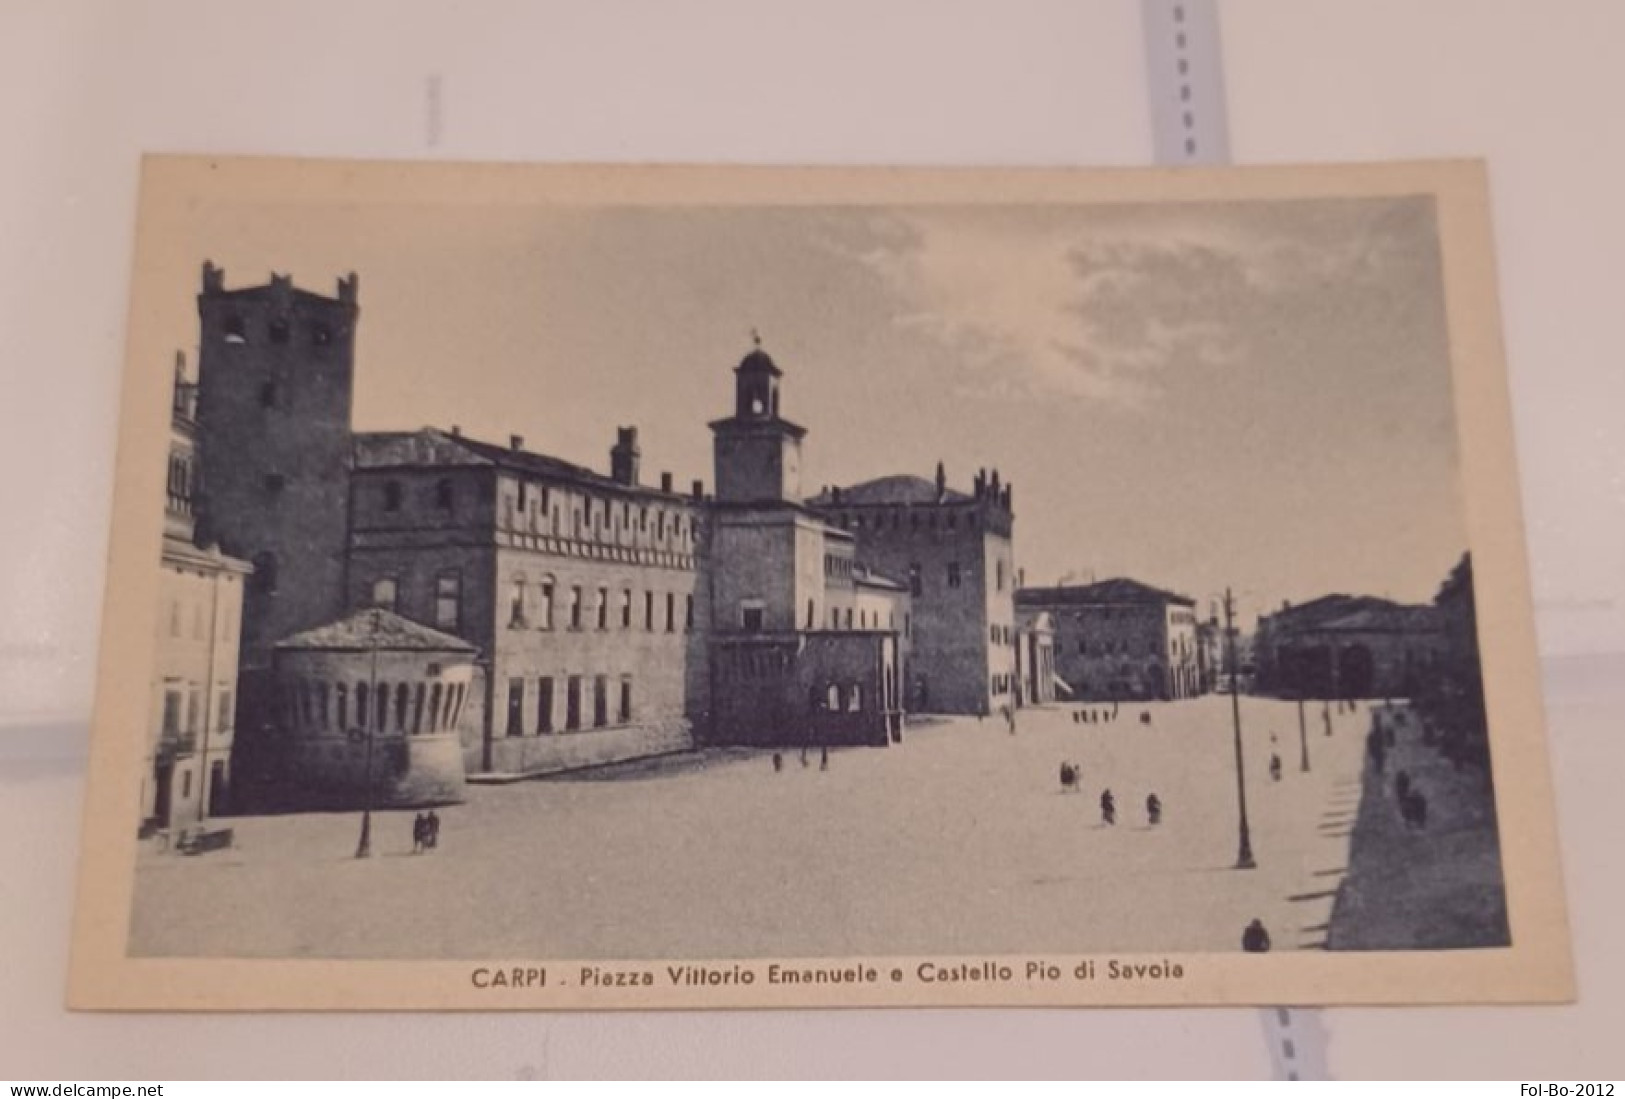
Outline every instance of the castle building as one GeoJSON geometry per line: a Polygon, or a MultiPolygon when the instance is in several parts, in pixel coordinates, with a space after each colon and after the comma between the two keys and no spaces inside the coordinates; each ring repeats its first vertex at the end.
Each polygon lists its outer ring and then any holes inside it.
{"type": "Polygon", "coordinates": [[[804,430],[781,413],[783,372],[758,344],[734,369],[733,414],[713,422],[715,495],[697,481],[680,493],[668,473],[645,485],[637,429],[618,428],[605,474],[527,449],[519,435],[503,445],[467,437],[458,428],[356,433],[351,425],[358,282],[348,275],[331,298],[295,288],[285,275],[264,286],[227,290],[221,269],[203,266],[197,427],[203,482],[201,524],[228,552],[254,564],[243,602],[236,770],[278,804],[291,787],[330,799],[371,783],[397,804],[456,798],[446,745],[455,740],[464,774],[494,781],[680,751],[699,743],[785,745],[887,744],[900,738],[908,709],[986,712],[1016,695],[1010,489],[979,475],[973,496],[901,477],[856,487],[844,503],[804,500],[800,474],[804,430]],[[381,629],[403,646],[385,661],[386,707],[372,666],[380,656],[360,639],[381,629]],[[382,736],[385,754],[369,775],[355,754],[382,736]],[[434,708],[436,683],[458,699],[434,708]]]}
{"type": "Polygon", "coordinates": [[[706,714],[708,681],[703,665],[708,618],[702,559],[706,551],[703,485],[679,496],[664,473],[657,487],[641,485],[636,430],[623,428],[612,451],[610,477],[530,450],[518,436],[503,446],[428,427],[417,432],[357,434],[350,488],[347,608],[382,607],[466,641],[481,654],[480,672],[462,716],[470,773],[517,775],[603,763],[692,747],[691,730],[706,714]]]}
{"type": "Polygon", "coordinates": [[[939,462],[934,481],[911,475],[891,475],[851,486],[827,488],[807,502],[816,515],[852,537],[857,565],[905,583],[911,600],[903,631],[911,646],[905,705],[910,711],[975,714],[990,713],[1016,704],[1016,684],[1012,489],[1000,483],[998,473],[977,473],[970,495],[948,488],[944,467],[939,462]]]}
{"type": "Polygon", "coordinates": [[[755,744],[882,744],[901,736],[905,669],[902,635],[910,614],[906,589],[882,575],[858,566],[854,536],[833,526],[801,500],[801,445],[807,431],[780,415],[782,370],[757,346],[735,369],[735,413],[712,423],[717,494],[710,510],[711,636],[712,718],[709,735],[717,742],[755,744]]]}
{"type": "Polygon", "coordinates": [[[1078,699],[1104,701],[1188,698],[1202,691],[1194,600],[1132,580],[1119,578],[1083,585],[1023,588],[1016,593],[1016,604],[1025,612],[1049,612],[1054,622],[1054,658],[1056,673],[1078,699]]]}
{"type": "Polygon", "coordinates": [[[155,653],[140,804],[143,830],[182,828],[226,811],[230,805],[236,693],[244,583],[253,571],[248,564],[199,543],[194,516],[195,493],[198,488],[196,386],[187,380],[184,357],[177,354],[173,384],[155,653]]]}

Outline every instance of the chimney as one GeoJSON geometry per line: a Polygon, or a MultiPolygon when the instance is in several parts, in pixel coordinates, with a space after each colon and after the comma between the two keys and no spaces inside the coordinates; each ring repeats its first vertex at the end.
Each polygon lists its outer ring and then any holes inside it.
{"type": "Polygon", "coordinates": [[[668,494],[672,492],[673,484],[673,475],[669,472],[662,472],[660,479],[660,487],[661,491],[668,494]]]}
{"type": "Polygon", "coordinates": [[[703,480],[696,479],[692,483],[692,497],[696,500],[702,500],[704,496],[704,485],[703,480]]]}
{"type": "Polygon", "coordinates": [[[935,479],[936,493],[939,502],[946,497],[946,482],[945,467],[943,462],[939,460],[936,467],[935,479]]]}
{"type": "Polygon", "coordinates": [[[611,452],[611,474],[614,481],[623,485],[636,486],[639,482],[640,453],[637,430],[635,427],[617,427],[617,441],[611,452]]]}
{"type": "Polygon", "coordinates": [[[519,451],[523,450],[525,441],[523,436],[519,434],[510,434],[510,449],[514,451],[519,451]]]}
{"type": "Polygon", "coordinates": [[[450,435],[454,438],[462,438],[462,430],[460,425],[454,424],[450,428],[450,435]]]}
{"type": "Polygon", "coordinates": [[[358,275],[352,271],[337,280],[337,297],[339,301],[349,304],[356,303],[358,295],[358,275]]]}
{"type": "Polygon", "coordinates": [[[224,270],[216,266],[210,261],[205,261],[202,272],[202,289],[205,294],[223,292],[224,270]]]}

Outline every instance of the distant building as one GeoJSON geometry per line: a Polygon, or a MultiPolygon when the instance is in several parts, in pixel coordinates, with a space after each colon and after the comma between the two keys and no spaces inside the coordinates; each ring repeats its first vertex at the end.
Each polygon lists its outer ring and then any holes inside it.
{"type": "Polygon", "coordinates": [[[1015,653],[1016,665],[1017,704],[1024,706],[1042,705],[1056,701],[1059,680],[1055,672],[1055,626],[1053,614],[1049,611],[1018,607],[1016,611],[1017,620],[1015,653]]]}
{"type": "Polygon", "coordinates": [[[970,494],[950,489],[940,462],[934,480],[908,475],[891,475],[851,486],[827,488],[807,502],[815,513],[853,539],[855,559],[861,567],[906,583],[912,606],[902,631],[912,645],[905,706],[913,712],[990,713],[1015,704],[1016,688],[1012,489],[1000,483],[997,471],[977,474],[970,494]]]}
{"type": "Polygon", "coordinates": [[[1286,604],[1276,613],[1261,616],[1254,644],[1259,690],[1288,696],[1322,698],[1360,698],[1409,696],[1422,677],[1435,673],[1445,640],[1438,609],[1425,605],[1404,605],[1376,597],[1333,594],[1299,605],[1286,604]]]}
{"type": "Polygon", "coordinates": [[[1201,692],[1196,619],[1193,599],[1128,579],[1112,579],[1084,585],[1024,588],[1016,593],[1016,605],[1024,612],[1048,612],[1054,623],[1054,659],[1056,673],[1078,698],[1102,701],[1136,699],[1183,699],[1201,692]]]}
{"type": "Polygon", "coordinates": [[[196,387],[187,380],[184,359],[177,355],[173,385],[154,667],[143,772],[141,811],[143,828],[180,828],[228,811],[231,801],[235,705],[244,583],[253,571],[248,564],[199,543],[193,514],[198,482],[196,452],[196,387]]]}

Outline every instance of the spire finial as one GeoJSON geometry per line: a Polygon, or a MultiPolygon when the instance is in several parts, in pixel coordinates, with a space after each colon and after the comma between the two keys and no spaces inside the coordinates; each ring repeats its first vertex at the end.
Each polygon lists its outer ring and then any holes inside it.
{"type": "Polygon", "coordinates": [[[762,339],[758,329],[754,326],[749,330],[754,347],[759,350],[762,346],[762,339]]]}

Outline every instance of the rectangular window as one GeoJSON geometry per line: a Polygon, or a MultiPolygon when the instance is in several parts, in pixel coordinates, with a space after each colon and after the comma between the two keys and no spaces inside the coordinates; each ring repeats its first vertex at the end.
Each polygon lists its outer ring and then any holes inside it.
{"type": "MultiPolygon", "coordinates": [[[[692,630],[694,626],[695,618],[694,598],[692,594],[685,595],[685,630],[692,630]]],[[[809,620],[809,628],[811,623],[809,620]]]]}
{"type": "Polygon", "coordinates": [[[921,597],[923,593],[923,583],[922,568],[919,562],[910,562],[909,567],[909,589],[912,597],[921,597]]]}
{"type": "Polygon", "coordinates": [[[608,628],[609,599],[609,592],[607,587],[601,586],[597,590],[596,615],[596,625],[599,630],[604,630],[608,628]]]}
{"type": "Polygon", "coordinates": [[[525,602],[525,594],[526,584],[523,577],[515,577],[510,583],[510,613],[509,624],[510,628],[521,628],[526,625],[525,602]]]}
{"type": "Polygon", "coordinates": [[[630,629],[632,625],[632,604],[633,598],[631,589],[627,588],[622,591],[621,605],[620,624],[623,629],[630,629]]]}
{"type": "Polygon", "coordinates": [[[543,581],[540,585],[541,604],[540,609],[540,629],[551,630],[554,626],[554,598],[555,586],[553,580],[549,579],[543,581]]]}
{"type": "Polygon", "coordinates": [[[569,625],[571,629],[579,630],[582,626],[582,589],[580,585],[573,585],[571,589],[569,619],[569,625]]]}
{"type": "Polygon", "coordinates": [[[176,690],[166,690],[164,697],[163,733],[167,736],[177,736],[180,731],[180,722],[182,701],[180,692],[176,690]]]}
{"type": "Polygon", "coordinates": [[[608,724],[608,681],[607,676],[599,675],[594,677],[593,688],[593,719],[594,727],[602,727],[608,724]]]}
{"type": "Polygon", "coordinates": [[[674,632],[676,626],[675,593],[667,593],[665,599],[665,626],[666,632],[674,632]]]}
{"type": "Polygon", "coordinates": [[[952,561],[947,564],[946,575],[948,588],[957,588],[961,586],[961,575],[960,564],[956,561],[952,561]]]}
{"type": "Polygon", "coordinates": [[[189,769],[182,772],[182,799],[190,797],[192,781],[192,773],[189,769]]]}
{"type": "Polygon", "coordinates": [[[622,676],[620,683],[620,688],[618,714],[618,721],[623,724],[632,722],[632,680],[630,676],[622,676]]]}
{"type": "Polygon", "coordinates": [[[233,695],[230,688],[221,688],[217,696],[217,716],[216,729],[222,731],[231,729],[233,725],[233,695]]]}
{"type": "Polygon", "coordinates": [[[1005,561],[1001,558],[996,561],[996,580],[997,590],[1003,592],[1005,585],[1005,561]]]}
{"type": "Polygon", "coordinates": [[[197,733],[201,707],[200,702],[200,692],[198,688],[194,687],[189,689],[188,693],[186,723],[186,732],[193,734],[197,733]]]}
{"type": "Polygon", "coordinates": [[[540,677],[538,681],[537,704],[537,721],[536,730],[538,734],[549,733],[553,731],[554,682],[552,677],[540,677]]]}
{"type": "Polygon", "coordinates": [[[439,573],[436,579],[435,598],[435,626],[442,629],[455,630],[460,626],[461,596],[461,573],[454,571],[439,573]]]}
{"type": "Polygon", "coordinates": [[[572,731],[581,729],[581,676],[569,676],[567,680],[566,701],[566,729],[572,731]]]}
{"type": "Polygon", "coordinates": [[[523,735],[523,714],[525,683],[524,678],[512,677],[509,682],[506,735],[511,738],[523,735]]]}
{"type": "Polygon", "coordinates": [[[764,627],[764,609],[760,606],[744,606],[742,610],[742,626],[745,631],[760,632],[764,627]]]}

